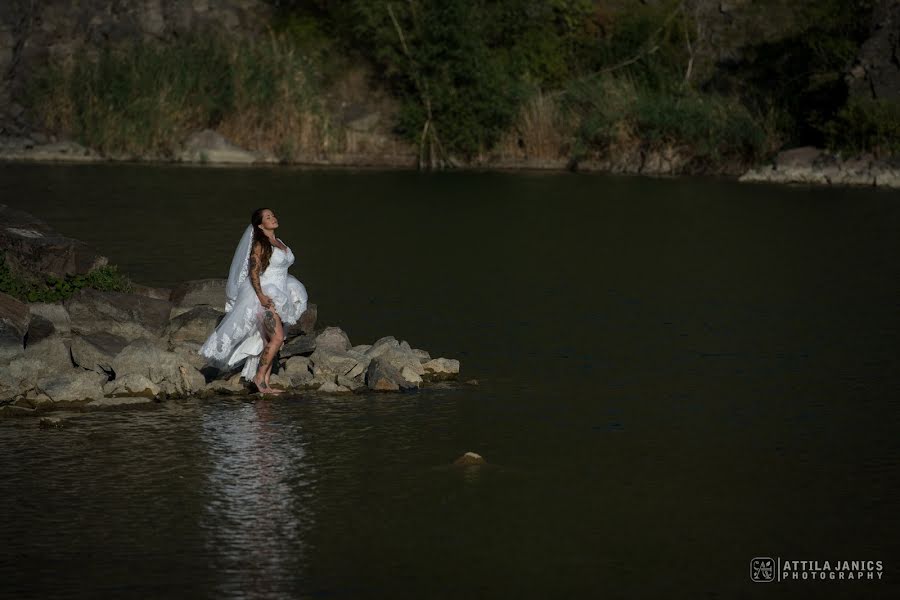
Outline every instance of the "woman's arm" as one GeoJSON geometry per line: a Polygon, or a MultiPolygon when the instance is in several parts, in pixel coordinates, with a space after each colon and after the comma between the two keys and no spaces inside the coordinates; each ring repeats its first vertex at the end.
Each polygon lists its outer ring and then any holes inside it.
{"type": "Polygon", "coordinates": [[[261,304],[267,307],[272,301],[263,293],[260,282],[262,247],[258,244],[254,244],[250,257],[249,262],[248,276],[261,304]]]}

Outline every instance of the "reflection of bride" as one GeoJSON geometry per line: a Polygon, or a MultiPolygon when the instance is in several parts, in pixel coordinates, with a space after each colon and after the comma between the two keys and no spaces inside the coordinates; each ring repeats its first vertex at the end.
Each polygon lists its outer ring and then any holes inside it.
{"type": "Polygon", "coordinates": [[[241,374],[245,379],[253,381],[259,391],[266,393],[282,393],[268,386],[274,357],[284,340],[284,325],[291,325],[297,322],[307,306],[308,295],[304,285],[288,273],[288,268],[295,262],[291,249],[273,234],[279,223],[270,209],[258,209],[251,215],[251,224],[247,227],[235,252],[226,286],[226,315],[200,349],[200,353],[212,365],[222,369],[229,369],[245,362],[241,374]]]}

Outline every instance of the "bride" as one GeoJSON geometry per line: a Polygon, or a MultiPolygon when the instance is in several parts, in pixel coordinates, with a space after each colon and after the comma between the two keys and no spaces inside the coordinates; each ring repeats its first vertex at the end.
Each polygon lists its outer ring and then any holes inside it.
{"type": "Polygon", "coordinates": [[[269,386],[273,358],[284,342],[284,326],[296,323],[307,307],[308,295],[304,285],[286,271],[294,262],[293,252],[273,233],[279,224],[272,210],[260,208],[253,212],[251,220],[235,252],[226,286],[226,314],[199,351],[211,365],[224,370],[233,368],[244,362],[241,377],[253,382],[259,392],[274,394],[283,392],[269,386]]]}

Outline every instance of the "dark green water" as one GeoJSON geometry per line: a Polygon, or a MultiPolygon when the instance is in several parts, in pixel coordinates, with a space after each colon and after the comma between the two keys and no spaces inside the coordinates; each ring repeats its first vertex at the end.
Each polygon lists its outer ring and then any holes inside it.
{"type": "Polygon", "coordinates": [[[886,192],[753,186],[710,180],[660,180],[571,175],[132,167],[0,165],[0,202],[32,212],[65,234],[85,240],[142,283],[167,287],[183,279],[223,277],[252,208],[273,207],[297,259],[292,271],[306,286],[324,325],[340,325],[357,345],[388,334],[462,363],[462,379],[477,378],[481,385],[426,389],[417,394],[332,399],[307,395],[252,402],[232,399],[166,402],[153,412],[71,413],[67,430],[41,431],[30,418],[0,421],[0,540],[0,593],[10,597],[285,598],[706,598],[803,597],[896,598],[900,592],[900,372],[896,354],[900,322],[900,195],[886,192]],[[794,560],[882,560],[882,580],[750,582],[750,560],[759,555],[794,560]],[[469,449],[485,456],[491,467],[463,473],[446,465],[469,449]]]}

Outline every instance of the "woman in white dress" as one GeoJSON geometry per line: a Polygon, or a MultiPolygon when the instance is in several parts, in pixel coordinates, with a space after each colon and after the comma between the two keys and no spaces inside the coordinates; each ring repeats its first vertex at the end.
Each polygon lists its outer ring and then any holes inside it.
{"type": "Polygon", "coordinates": [[[226,314],[214,331],[202,346],[200,352],[210,364],[224,370],[233,368],[243,362],[242,377],[253,382],[259,392],[276,394],[282,392],[269,386],[273,358],[284,342],[284,326],[296,323],[307,307],[308,295],[304,285],[287,272],[294,261],[293,252],[274,233],[279,224],[271,209],[261,208],[254,212],[235,253],[226,286],[226,314]]]}

